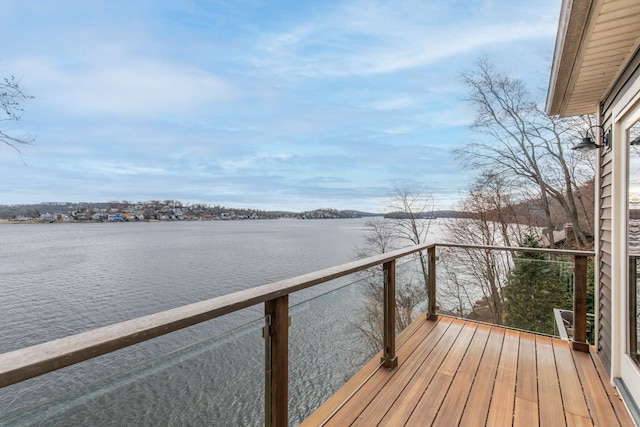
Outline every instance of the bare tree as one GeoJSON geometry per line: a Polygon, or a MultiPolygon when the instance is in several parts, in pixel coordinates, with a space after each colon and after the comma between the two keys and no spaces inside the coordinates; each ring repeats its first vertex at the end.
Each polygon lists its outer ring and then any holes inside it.
{"type": "Polygon", "coordinates": [[[470,90],[467,100],[477,108],[473,128],[482,138],[468,144],[456,153],[464,165],[481,170],[490,170],[499,175],[511,176],[524,189],[537,198],[544,213],[546,226],[551,233],[556,227],[557,220],[552,213],[552,202],[557,202],[563,213],[563,222],[572,222],[575,241],[584,246],[588,245],[587,232],[592,230],[593,215],[583,198],[580,188],[587,180],[588,172],[593,170],[593,164],[567,149],[579,134],[580,129],[588,128],[592,118],[562,119],[547,115],[530,95],[521,81],[495,70],[487,59],[481,59],[474,71],[462,74],[462,78],[470,90]]]}
{"type": "Polygon", "coordinates": [[[395,185],[389,196],[389,204],[387,208],[389,212],[387,216],[392,222],[393,231],[396,239],[401,240],[406,240],[416,245],[425,242],[430,230],[432,216],[428,215],[434,211],[435,205],[432,195],[426,188],[414,185],[395,185]]]}
{"type": "Polygon", "coordinates": [[[365,223],[366,230],[364,234],[364,243],[362,247],[357,248],[356,253],[356,258],[360,259],[388,252],[397,248],[395,245],[394,240],[395,236],[388,220],[379,217],[375,217],[368,220],[365,223]]]}
{"type": "MultiPolygon", "coordinates": [[[[357,256],[361,258],[387,252],[411,244],[423,243],[428,236],[431,220],[429,215],[434,210],[431,194],[422,187],[395,186],[389,197],[389,214],[384,218],[376,218],[366,222],[365,246],[357,250],[357,256]]],[[[400,265],[396,268],[396,330],[403,330],[414,320],[420,308],[425,306],[427,292],[426,288],[428,275],[426,259],[420,253],[413,261],[400,265]]],[[[383,312],[383,281],[378,267],[366,272],[365,303],[359,309],[359,322],[351,322],[352,329],[364,339],[371,354],[375,354],[381,348],[382,342],[383,312]]]]}
{"type": "MultiPolygon", "coordinates": [[[[441,252],[439,268],[443,273],[440,290],[441,295],[440,304],[444,310],[451,311],[455,314],[497,324],[502,324],[504,315],[504,300],[502,291],[507,279],[511,264],[511,253],[491,250],[466,248],[462,247],[441,252]]],[[[521,237],[527,226],[520,224],[520,216],[511,200],[514,183],[504,176],[486,172],[477,177],[460,204],[460,210],[465,212],[465,217],[453,219],[446,224],[447,238],[452,243],[486,246],[519,245],[521,237]]]]}
{"type": "MultiPolygon", "coordinates": [[[[357,307],[357,321],[350,321],[350,328],[359,338],[364,340],[368,352],[367,356],[370,357],[382,349],[383,337],[384,307],[383,288],[383,278],[378,270],[364,279],[364,288],[363,292],[364,302],[361,306],[357,307]]],[[[422,273],[419,271],[406,264],[397,269],[396,296],[395,300],[396,310],[395,322],[397,331],[401,331],[410,325],[425,304],[426,292],[422,279],[422,273]]]]}
{"type": "MultiPolygon", "coordinates": [[[[4,113],[0,121],[20,121],[23,110],[22,103],[34,97],[26,93],[19,85],[20,81],[13,76],[3,78],[0,82],[0,107],[4,113]]],[[[20,136],[10,135],[7,130],[0,129],[0,141],[12,148],[21,154],[20,146],[30,144],[34,141],[34,137],[28,134],[20,136]]]]}
{"type": "MultiPolygon", "coordinates": [[[[389,213],[387,216],[391,221],[392,233],[395,240],[399,242],[406,241],[416,245],[426,242],[428,237],[433,218],[432,214],[435,208],[435,204],[431,193],[425,187],[412,185],[395,185],[389,196],[390,203],[388,207],[389,213]]],[[[427,260],[421,250],[417,255],[421,268],[425,285],[428,283],[428,273],[427,260]]]]}

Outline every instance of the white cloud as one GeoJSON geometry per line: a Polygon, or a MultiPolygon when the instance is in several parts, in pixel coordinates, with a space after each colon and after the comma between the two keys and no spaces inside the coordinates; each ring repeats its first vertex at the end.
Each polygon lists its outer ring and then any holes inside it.
{"type": "Polygon", "coordinates": [[[267,164],[278,162],[287,161],[294,156],[290,154],[281,153],[277,154],[260,154],[233,159],[234,158],[225,159],[221,159],[216,163],[228,172],[235,172],[239,170],[243,170],[257,168],[262,168],[267,164]]]}
{"type": "Polygon", "coordinates": [[[410,107],[414,107],[416,103],[416,99],[406,96],[395,96],[389,98],[372,102],[365,106],[374,110],[385,111],[404,109],[410,107]]]}
{"type": "Polygon", "coordinates": [[[68,163],[59,165],[59,169],[67,170],[75,174],[111,176],[124,176],[147,175],[165,176],[172,173],[165,167],[153,167],[137,165],[127,162],[120,162],[116,163],[112,161],[105,161],[85,160],[78,163],[68,163]]]}
{"type": "MultiPolygon", "coordinates": [[[[328,15],[318,17],[277,34],[267,35],[259,45],[263,53],[255,63],[283,75],[299,75],[309,77],[329,77],[362,76],[389,73],[425,66],[448,57],[476,51],[482,47],[498,43],[502,44],[531,39],[554,38],[556,30],[555,15],[547,14],[536,20],[524,13],[517,20],[495,14],[474,16],[473,5],[466,6],[467,10],[447,10],[446,2],[438,6],[422,6],[424,2],[410,3],[411,7],[398,7],[396,3],[385,5],[374,2],[365,1],[348,4],[328,15]],[[438,22],[438,16],[447,13],[451,14],[442,22],[438,22]],[[458,13],[459,19],[451,23],[451,15],[458,13]]],[[[482,8],[482,3],[478,2],[478,8],[482,8]]]]}
{"type": "Polygon", "coordinates": [[[397,127],[388,128],[380,130],[381,133],[388,135],[399,135],[410,134],[413,129],[412,127],[406,126],[395,126],[397,127]]]}
{"type": "Polygon", "coordinates": [[[416,116],[416,121],[422,123],[428,124],[431,129],[460,127],[459,128],[470,126],[474,120],[475,113],[468,105],[457,105],[455,106],[450,106],[447,108],[435,109],[416,116]]]}
{"type": "Polygon", "coordinates": [[[89,58],[74,67],[41,58],[20,58],[11,64],[12,68],[29,77],[29,81],[37,82],[32,90],[42,102],[58,105],[69,111],[146,117],[165,114],[176,114],[193,113],[208,105],[214,105],[231,100],[238,92],[230,83],[210,73],[194,67],[173,62],[124,55],[99,58],[89,58]]]}

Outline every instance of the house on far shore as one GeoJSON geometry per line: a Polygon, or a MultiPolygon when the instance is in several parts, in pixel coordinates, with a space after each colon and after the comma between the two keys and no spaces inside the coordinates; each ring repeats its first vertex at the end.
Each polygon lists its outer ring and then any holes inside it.
{"type": "Polygon", "coordinates": [[[55,216],[50,213],[43,213],[45,214],[41,214],[39,219],[43,222],[51,222],[55,220],[55,216]]]}
{"type": "Polygon", "coordinates": [[[617,387],[636,423],[640,423],[640,354],[638,344],[640,336],[640,292],[639,287],[640,230],[637,212],[640,207],[640,2],[636,0],[563,0],[547,99],[546,109],[549,114],[565,117],[592,114],[596,115],[597,125],[586,131],[581,147],[595,149],[597,162],[595,207],[596,297],[597,322],[596,327],[596,348],[608,371],[610,382],[617,387]]]}

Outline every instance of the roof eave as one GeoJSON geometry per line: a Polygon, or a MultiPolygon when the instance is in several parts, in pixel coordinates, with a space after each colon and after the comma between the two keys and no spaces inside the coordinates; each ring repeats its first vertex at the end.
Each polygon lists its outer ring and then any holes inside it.
{"type": "Polygon", "coordinates": [[[576,63],[582,44],[585,39],[587,24],[592,7],[592,0],[562,0],[558,29],[545,109],[548,114],[561,116],[587,114],[595,111],[595,103],[594,111],[574,112],[567,113],[567,94],[570,88],[571,82],[575,77],[573,73],[577,71],[576,63]]]}

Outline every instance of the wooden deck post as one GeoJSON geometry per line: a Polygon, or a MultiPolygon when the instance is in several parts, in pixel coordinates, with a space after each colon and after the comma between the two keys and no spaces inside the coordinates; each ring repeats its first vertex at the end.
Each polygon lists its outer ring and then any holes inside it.
{"type": "Polygon", "coordinates": [[[427,293],[428,299],[427,320],[433,320],[437,319],[436,289],[436,247],[434,246],[427,249],[428,265],[428,276],[427,293]]]}
{"type": "Polygon", "coordinates": [[[265,302],[266,325],[263,333],[265,340],[265,427],[287,427],[288,423],[288,329],[289,325],[288,306],[288,294],[265,302]]]}
{"type": "Polygon", "coordinates": [[[580,255],[574,255],[574,279],[573,324],[574,332],[572,345],[574,350],[585,352],[589,352],[589,345],[586,340],[587,290],[587,257],[580,255]]]}
{"type": "Polygon", "coordinates": [[[383,324],[383,355],[381,359],[384,367],[391,369],[395,368],[398,364],[397,357],[395,353],[395,296],[396,274],[396,262],[393,260],[383,264],[384,291],[383,324]]]}

